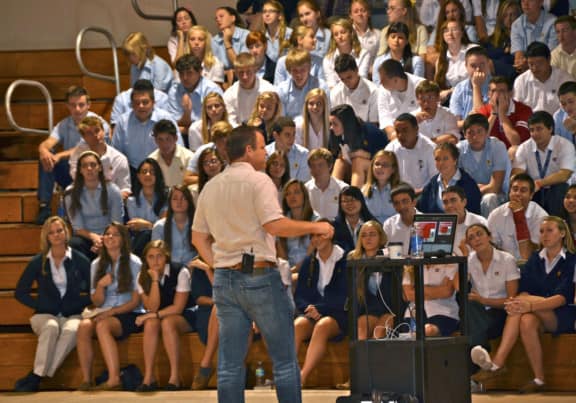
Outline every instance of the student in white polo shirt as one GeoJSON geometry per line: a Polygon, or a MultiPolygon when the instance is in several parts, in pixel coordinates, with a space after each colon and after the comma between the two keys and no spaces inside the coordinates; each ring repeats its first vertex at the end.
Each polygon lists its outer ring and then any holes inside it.
{"type": "Polygon", "coordinates": [[[574,171],[576,160],[573,144],[565,138],[554,134],[554,118],[546,111],[536,111],[528,121],[531,138],[518,147],[513,164],[512,174],[524,172],[531,176],[535,183],[535,193],[532,199],[539,204],[551,215],[559,215],[562,209],[562,199],[568,187],[567,181],[574,171]]]}

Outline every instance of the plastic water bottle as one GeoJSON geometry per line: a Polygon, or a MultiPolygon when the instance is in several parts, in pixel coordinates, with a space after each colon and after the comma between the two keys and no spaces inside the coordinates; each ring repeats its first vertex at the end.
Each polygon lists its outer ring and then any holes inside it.
{"type": "Polygon", "coordinates": [[[423,258],[423,241],[418,229],[415,225],[412,225],[410,232],[410,253],[412,258],[423,258]]]}
{"type": "Polygon", "coordinates": [[[410,315],[409,324],[410,329],[409,334],[410,334],[410,338],[414,339],[416,334],[416,330],[415,309],[415,303],[411,301],[408,307],[410,315]]]}
{"type": "Polygon", "coordinates": [[[265,371],[263,365],[261,361],[259,361],[257,366],[255,370],[256,384],[256,386],[265,386],[265,371]]]}
{"type": "Polygon", "coordinates": [[[65,220],[67,220],[66,210],[65,206],[64,197],[62,192],[60,192],[59,197],[57,212],[57,215],[65,220]]]}

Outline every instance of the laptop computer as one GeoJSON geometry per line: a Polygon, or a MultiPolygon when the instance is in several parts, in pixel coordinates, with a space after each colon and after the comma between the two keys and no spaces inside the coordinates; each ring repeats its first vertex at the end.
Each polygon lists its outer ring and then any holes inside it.
{"type": "Polygon", "coordinates": [[[423,240],[423,251],[425,257],[441,257],[451,255],[453,251],[453,245],[456,232],[457,219],[457,215],[443,214],[415,214],[414,224],[418,230],[423,240]]]}

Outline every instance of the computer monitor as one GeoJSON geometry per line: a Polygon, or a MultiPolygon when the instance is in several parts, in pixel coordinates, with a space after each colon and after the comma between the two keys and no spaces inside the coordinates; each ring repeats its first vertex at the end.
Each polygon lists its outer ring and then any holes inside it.
{"type": "Polygon", "coordinates": [[[453,251],[453,244],[456,232],[457,216],[448,214],[415,214],[414,224],[423,239],[423,251],[425,256],[442,256],[451,255],[453,251]]]}

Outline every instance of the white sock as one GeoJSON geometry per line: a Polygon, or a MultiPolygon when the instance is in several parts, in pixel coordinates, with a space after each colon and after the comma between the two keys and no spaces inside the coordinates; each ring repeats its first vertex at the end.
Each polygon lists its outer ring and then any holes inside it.
{"type": "Polygon", "coordinates": [[[534,378],[533,382],[537,385],[542,386],[540,385],[544,385],[544,381],[538,378],[534,378]]]}
{"type": "Polygon", "coordinates": [[[491,371],[495,371],[501,368],[499,367],[501,366],[499,366],[492,362],[492,364],[490,370],[491,371]]]}

